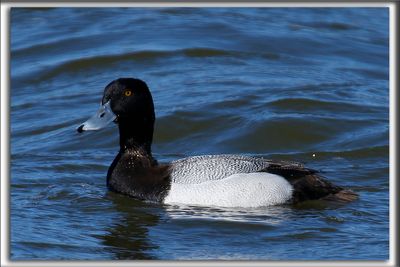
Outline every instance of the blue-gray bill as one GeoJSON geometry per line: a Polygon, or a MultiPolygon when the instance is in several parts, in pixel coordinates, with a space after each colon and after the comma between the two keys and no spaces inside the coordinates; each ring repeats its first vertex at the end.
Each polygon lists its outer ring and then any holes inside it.
{"type": "Polygon", "coordinates": [[[77,130],[80,134],[84,131],[93,130],[98,130],[103,128],[116,119],[116,115],[112,112],[110,105],[110,101],[109,101],[103,105],[101,105],[96,114],[90,118],[78,127],[77,130]]]}

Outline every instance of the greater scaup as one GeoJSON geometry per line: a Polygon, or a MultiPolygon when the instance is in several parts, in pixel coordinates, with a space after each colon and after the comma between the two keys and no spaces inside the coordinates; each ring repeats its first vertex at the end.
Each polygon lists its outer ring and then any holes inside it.
{"type": "Polygon", "coordinates": [[[110,190],[133,197],[137,199],[159,202],[168,204],[177,203],[196,205],[235,207],[254,207],[281,204],[292,204],[308,200],[321,199],[343,201],[351,201],[357,198],[357,194],[351,191],[335,185],[326,180],[314,170],[305,167],[299,163],[284,161],[275,161],[262,158],[236,155],[209,155],[189,157],[164,164],[160,164],[152,156],[151,148],[155,118],[153,99],[146,83],[141,80],[132,78],[120,78],[108,84],[105,88],[99,112],[76,129],[80,133],[87,130],[98,130],[113,121],[118,124],[120,137],[120,151],[109,168],[107,176],[107,185],[110,190]]]}

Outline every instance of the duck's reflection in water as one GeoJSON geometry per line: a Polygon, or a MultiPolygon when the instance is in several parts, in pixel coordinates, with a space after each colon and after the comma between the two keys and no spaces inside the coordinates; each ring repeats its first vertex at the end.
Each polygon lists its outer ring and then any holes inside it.
{"type": "Polygon", "coordinates": [[[190,206],[181,204],[173,205],[164,206],[167,215],[169,219],[176,220],[185,219],[227,222],[236,222],[253,223],[274,226],[288,219],[291,214],[291,208],[287,206],[277,206],[253,208],[235,208],[213,207],[190,206]]]}
{"type": "Polygon", "coordinates": [[[117,212],[113,222],[106,230],[106,234],[99,237],[110,253],[114,254],[113,259],[117,260],[121,259],[134,260],[157,259],[152,252],[159,247],[151,242],[148,235],[149,228],[158,224],[161,216],[164,212],[163,206],[159,205],[146,203],[124,196],[110,192],[105,196],[112,201],[114,210],[117,212]]]}
{"type": "Polygon", "coordinates": [[[236,236],[238,231],[253,235],[256,232],[262,230],[264,238],[274,237],[277,229],[288,222],[295,228],[287,230],[289,232],[296,229],[296,218],[308,216],[314,217],[330,207],[315,201],[299,206],[273,206],[248,209],[238,208],[206,207],[182,205],[171,205],[153,204],[140,201],[121,195],[110,192],[106,196],[112,203],[111,209],[116,212],[113,221],[106,230],[106,234],[99,236],[108,253],[112,253],[112,259],[119,260],[151,260],[164,259],[171,251],[164,246],[170,246],[183,249],[182,247],[187,241],[204,243],[203,238],[193,233],[200,231],[212,232],[219,231],[219,238],[224,235],[231,236],[236,236]],[[169,243],[168,238],[171,235],[183,236],[182,244],[177,243],[173,244],[169,243]]]}

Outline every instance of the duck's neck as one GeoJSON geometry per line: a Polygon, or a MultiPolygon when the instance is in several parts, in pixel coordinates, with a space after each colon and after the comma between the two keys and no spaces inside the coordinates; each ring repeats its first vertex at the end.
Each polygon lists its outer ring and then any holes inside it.
{"type": "Polygon", "coordinates": [[[152,156],[151,151],[151,146],[153,137],[154,123],[154,118],[150,117],[131,117],[128,119],[123,118],[119,118],[120,147],[120,151],[124,151],[128,150],[145,152],[150,156],[152,156]]]}

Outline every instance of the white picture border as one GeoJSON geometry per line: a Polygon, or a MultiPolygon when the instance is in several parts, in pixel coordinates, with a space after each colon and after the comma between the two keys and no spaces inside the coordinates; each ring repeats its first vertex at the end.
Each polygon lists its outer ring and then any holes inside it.
{"type": "Polygon", "coordinates": [[[44,2],[29,2],[1,3],[1,266],[35,266],[39,267],[56,266],[96,266],[100,267],[111,266],[302,266],[306,267],[317,266],[357,266],[361,267],[384,266],[398,266],[397,255],[397,210],[398,196],[396,176],[397,172],[396,160],[397,150],[396,138],[397,85],[398,72],[396,68],[397,50],[397,31],[398,20],[396,12],[397,3],[385,1],[379,2],[284,2],[258,2],[242,3],[234,2],[230,3],[214,2],[133,2],[98,3],[90,2],[62,2],[58,3],[44,2]],[[389,44],[390,60],[389,84],[390,98],[390,132],[389,136],[390,146],[390,179],[390,217],[390,248],[388,261],[173,261],[81,261],[10,261],[10,170],[10,58],[10,7],[372,7],[389,8],[390,20],[390,40],[389,44]]]}

